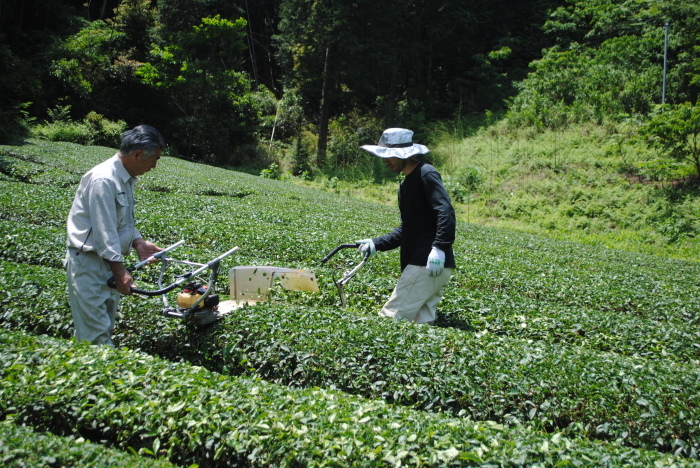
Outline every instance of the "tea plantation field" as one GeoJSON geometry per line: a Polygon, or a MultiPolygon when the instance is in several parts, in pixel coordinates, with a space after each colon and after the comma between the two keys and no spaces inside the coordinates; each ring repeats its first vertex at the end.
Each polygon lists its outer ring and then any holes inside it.
{"type": "MultiPolygon", "coordinates": [[[[228,294],[227,269],[237,265],[265,265],[311,269],[318,275],[320,294],[274,289],[270,303],[241,309],[215,324],[201,328],[161,316],[161,298],[124,297],[115,334],[118,350],[79,345],[70,340],[72,328],[62,267],[65,247],[65,221],[80,175],[115,153],[114,149],[30,140],[19,146],[0,146],[0,272],[5,285],[0,307],[0,457],[7,466],[52,466],[99,463],[115,466],[675,466],[700,466],[700,264],[592,247],[459,223],[455,251],[458,266],[439,308],[439,323],[432,327],[399,322],[376,316],[399,276],[398,252],[377,253],[347,286],[348,307],[342,310],[333,280],[360,258],[350,249],[323,266],[319,261],[338,244],[381,234],[398,224],[398,209],[168,157],[137,183],[137,225],[145,237],[163,246],[185,239],[176,256],[203,263],[238,245],[241,249],[223,262],[219,293],[228,294]]],[[[153,290],[155,267],[137,276],[140,287],[153,290]]]]}

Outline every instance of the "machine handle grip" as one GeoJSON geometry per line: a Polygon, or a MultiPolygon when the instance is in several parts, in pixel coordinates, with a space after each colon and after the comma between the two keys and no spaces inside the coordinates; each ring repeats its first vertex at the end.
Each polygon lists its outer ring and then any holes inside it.
{"type": "MultiPolygon", "coordinates": [[[[177,287],[183,281],[178,281],[163,288],[158,290],[144,290],[132,287],[131,288],[131,293],[136,294],[152,297],[162,295],[167,293],[171,291],[177,287]]],[[[116,286],[114,277],[110,277],[107,282],[107,285],[111,288],[116,289],[116,286]]]]}
{"type": "MultiPolygon", "coordinates": [[[[180,275],[178,280],[171,284],[163,288],[156,290],[143,290],[132,287],[131,292],[137,294],[148,296],[157,296],[165,294],[171,291],[192,277],[193,277],[205,270],[210,268],[214,272],[218,271],[219,262],[240,249],[236,246],[213,260],[204,264],[195,264],[199,266],[197,270],[180,275]]],[[[156,259],[164,261],[164,254],[169,251],[182,244],[185,241],[181,241],[155,254],[147,259],[127,269],[129,273],[152,261],[156,259]]],[[[107,285],[112,288],[116,288],[115,279],[112,275],[107,281],[107,285]]],[[[161,270],[161,279],[163,274],[161,270]]]]}
{"type": "MultiPolygon", "coordinates": [[[[341,244],[328,254],[321,260],[321,264],[325,263],[338,252],[343,249],[350,248],[357,248],[362,244],[358,243],[349,243],[345,244],[341,244]]],[[[365,257],[369,257],[369,252],[365,252],[365,257]]]]}
{"type": "Polygon", "coordinates": [[[141,267],[158,259],[160,259],[168,253],[184,243],[184,240],[181,240],[176,243],[169,246],[156,253],[144,260],[143,260],[129,268],[127,268],[127,271],[131,272],[141,267]]]}
{"type": "MultiPolygon", "coordinates": [[[[160,259],[169,252],[183,244],[185,240],[181,240],[165,248],[146,259],[126,269],[130,273],[151,262],[160,259]]],[[[157,291],[148,291],[131,287],[131,292],[133,293],[150,296],[155,296],[164,294],[175,288],[178,285],[174,284],[157,291]]],[[[107,284],[111,289],[116,289],[116,284],[114,275],[107,280],[107,284]]]]}

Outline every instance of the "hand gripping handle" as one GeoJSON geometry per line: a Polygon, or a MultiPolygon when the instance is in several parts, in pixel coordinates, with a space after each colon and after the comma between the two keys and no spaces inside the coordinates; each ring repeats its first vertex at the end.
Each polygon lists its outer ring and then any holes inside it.
{"type": "MultiPolygon", "coordinates": [[[[184,240],[180,240],[158,252],[146,259],[126,269],[130,273],[143,266],[157,259],[161,259],[164,255],[178,247],[184,243],[184,240]]],[[[173,287],[164,288],[164,290],[154,291],[146,291],[131,287],[131,292],[144,295],[154,296],[163,294],[175,288],[175,286],[170,285],[173,287]]],[[[115,279],[113,275],[107,281],[107,285],[111,288],[116,289],[115,279]]]]}

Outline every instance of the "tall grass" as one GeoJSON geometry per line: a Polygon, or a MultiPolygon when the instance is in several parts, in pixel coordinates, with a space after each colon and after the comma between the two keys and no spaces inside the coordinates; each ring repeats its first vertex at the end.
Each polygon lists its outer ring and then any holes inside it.
{"type": "Polygon", "coordinates": [[[652,152],[634,138],[634,127],[601,127],[588,124],[560,131],[532,132],[527,130],[509,131],[506,125],[491,126],[459,142],[438,143],[435,152],[450,151],[450,163],[446,165],[448,174],[470,165],[483,174],[481,187],[471,193],[466,203],[459,206],[460,213],[473,223],[514,229],[579,242],[698,261],[700,257],[700,247],[696,237],[700,232],[700,200],[698,186],[687,183],[685,167],[648,163],[659,160],[659,155],[652,152]],[[661,175],[657,169],[662,166],[673,170],[661,175]]]}
{"type": "Polygon", "coordinates": [[[689,260],[700,261],[700,246],[696,237],[700,232],[700,192],[697,185],[688,182],[688,167],[670,165],[634,138],[634,126],[601,127],[588,124],[557,131],[534,132],[528,129],[510,130],[504,122],[482,129],[472,136],[457,141],[444,133],[433,149],[439,156],[446,178],[457,177],[467,167],[473,168],[481,175],[480,182],[456,207],[461,218],[471,223],[517,230],[562,239],[689,260]]]}

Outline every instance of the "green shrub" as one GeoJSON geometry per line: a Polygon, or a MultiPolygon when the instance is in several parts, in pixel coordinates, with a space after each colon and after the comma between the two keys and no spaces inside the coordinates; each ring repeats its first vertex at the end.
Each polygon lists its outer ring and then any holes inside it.
{"type": "Polygon", "coordinates": [[[155,460],[126,453],[87,441],[83,438],[57,436],[50,433],[38,433],[27,427],[16,425],[8,421],[0,422],[0,458],[6,466],[44,468],[78,466],[101,466],[114,468],[125,467],[145,467],[164,468],[174,466],[168,462],[163,460],[155,460]]]}
{"type": "Polygon", "coordinates": [[[90,139],[90,128],[83,122],[52,122],[35,126],[32,130],[33,137],[46,139],[52,141],[62,141],[82,144],[86,144],[90,139]]]}
{"type": "Polygon", "coordinates": [[[179,465],[196,464],[203,466],[452,466],[589,464],[598,462],[614,466],[631,465],[684,466],[692,464],[669,455],[568,438],[558,434],[543,434],[521,426],[505,428],[490,422],[478,422],[413,411],[320,388],[296,390],[253,379],[229,378],[186,365],[159,360],[138,352],[80,345],[43,337],[0,333],[0,415],[20,423],[29,423],[40,430],[61,428],[74,434],[88,433],[116,447],[167,459],[179,465]]]}
{"type": "Polygon", "coordinates": [[[445,176],[443,179],[443,183],[452,201],[462,203],[466,202],[469,193],[467,189],[459,182],[455,180],[450,176],[445,176]]]}
{"type": "Polygon", "coordinates": [[[260,176],[263,178],[268,179],[279,179],[280,176],[279,172],[279,168],[277,164],[276,163],[272,163],[265,169],[264,169],[260,172],[260,176]]]}
{"type": "Polygon", "coordinates": [[[89,133],[90,139],[86,144],[90,145],[105,146],[117,148],[120,146],[122,133],[127,130],[127,123],[121,120],[115,122],[107,119],[103,116],[93,111],[88,114],[83,121],[87,128],[89,133]]]}
{"type": "Polygon", "coordinates": [[[37,125],[32,130],[33,136],[53,141],[60,141],[76,143],[84,145],[92,145],[109,146],[118,148],[121,140],[121,135],[127,128],[126,123],[121,120],[114,122],[95,112],[91,112],[81,121],[73,121],[70,116],[70,105],[57,107],[48,111],[51,121],[37,125]]]}
{"type": "Polygon", "coordinates": [[[480,171],[476,168],[472,166],[466,166],[458,170],[456,177],[460,184],[469,192],[473,192],[477,191],[480,187],[483,181],[483,177],[480,171]]]}

